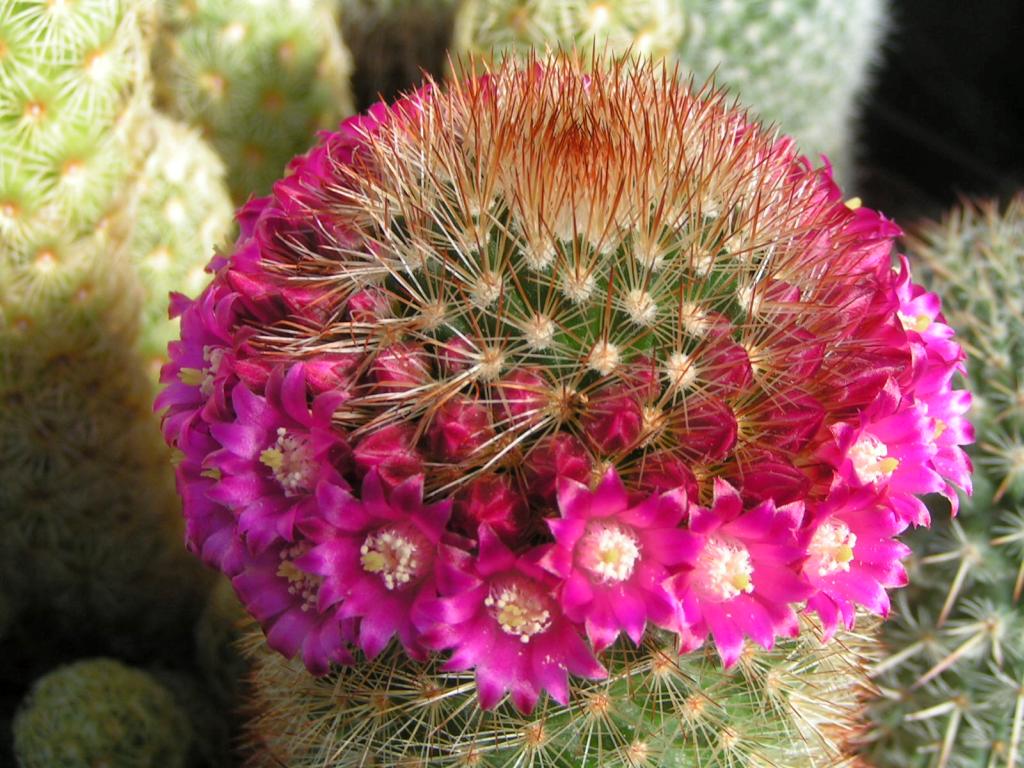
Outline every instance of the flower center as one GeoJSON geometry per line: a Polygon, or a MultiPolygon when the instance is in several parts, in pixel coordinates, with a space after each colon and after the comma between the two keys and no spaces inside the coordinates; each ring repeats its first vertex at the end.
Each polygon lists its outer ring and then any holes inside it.
{"type": "Polygon", "coordinates": [[[865,432],[854,444],[850,449],[848,455],[858,479],[865,484],[875,483],[881,479],[886,479],[894,473],[900,464],[898,459],[887,456],[888,449],[886,444],[873,435],[865,432]]]}
{"type": "Polygon", "coordinates": [[[277,440],[260,454],[260,462],[271,469],[272,474],[285,491],[286,496],[292,496],[312,490],[317,468],[306,439],[289,433],[283,426],[277,429],[277,440]]]}
{"type": "Polygon", "coordinates": [[[932,322],[931,318],[924,314],[920,314],[915,316],[911,315],[907,315],[898,310],[897,315],[903,328],[908,331],[915,331],[922,335],[930,326],[932,322]]]}
{"type": "Polygon", "coordinates": [[[552,623],[547,598],[536,586],[517,579],[503,584],[493,586],[484,602],[503,631],[519,638],[522,643],[529,643],[532,637],[547,630],[552,623]]]}
{"type": "Polygon", "coordinates": [[[639,544],[635,536],[625,528],[612,525],[600,525],[591,528],[581,541],[580,563],[600,580],[607,582],[622,582],[632,575],[640,554],[639,544]]]}
{"type": "Polygon", "coordinates": [[[826,576],[839,571],[848,572],[853,560],[857,537],[843,521],[831,520],[819,526],[814,535],[809,546],[809,557],[805,567],[819,576],[826,576]]]}
{"type": "Polygon", "coordinates": [[[705,544],[696,564],[696,586],[704,597],[717,601],[723,601],[731,599],[742,593],[751,593],[754,588],[752,577],[754,570],[748,550],[742,544],[730,543],[718,538],[711,538],[705,544]]]}
{"type": "Polygon", "coordinates": [[[419,534],[412,531],[389,528],[369,534],[360,548],[360,563],[365,571],[379,576],[388,590],[400,589],[422,574],[425,562],[424,556],[427,542],[419,534]]]}
{"type": "Polygon", "coordinates": [[[211,397],[213,390],[214,381],[218,373],[225,354],[225,349],[221,347],[203,346],[203,358],[206,364],[202,369],[190,368],[182,368],[179,373],[180,381],[189,386],[198,386],[203,397],[211,397]]]}
{"type": "Polygon", "coordinates": [[[276,575],[288,582],[288,593],[302,600],[301,610],[307,612],[316,608],[318,591],[323,580],[322,576],[304,571],[293,562],[308,552],[311,546],[305,542],[301,542],[282,549],[279,556],[280,562],[276,571],[276,575]]]}

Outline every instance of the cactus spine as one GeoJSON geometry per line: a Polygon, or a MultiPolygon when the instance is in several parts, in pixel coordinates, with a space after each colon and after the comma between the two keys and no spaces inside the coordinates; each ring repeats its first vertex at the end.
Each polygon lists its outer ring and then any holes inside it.
{"type": "Polygon", "coordinates": [[[948,320],[964,340],[974,400],[973,419],[977,432],[974,494],[953,521],[941,520],[941,535],[920,531],[913,542],[918,558],[908,594],[897,617],[883,632],[889,654],[876,667],[875,676],[885,696],[871,708],[875,724],[868,753],[881,764],[914,768],[1017,768],[1024,764],[1024,628],[1020,604],[1024,575],[1024,283],[1020,267],[1024,243],[1024,197],[1018,196],[1002,212],[996,204],[967,205],[926,229],[912,247],[930,267],[933,287],[945,293],[948,320]]]}
{"type": "Polygon", "coordinates": [[[457,55],[522,54],[534,47],[597,49],[668,58],[700,83],[712,75],[764,118],[796,138],[807,155],[828,154],[840,179],[850,175],[857,101],[864,88],[886,27],[884,0],[781,0],[746,2],[739,0],[577,0],[468,0],[457,18],[454,50],[457,55]]]}
{"type": "Polygon", "coordinates": [[[163,23],[153,58],[159,105],[171,114],[201,129],[227,164],[230,190],[235,201],[242,204],[250,195],[268,192],[272,182],[282,174],[289,159],[306,147],[315,129],[332,127],[340,117],[352,111],[349,83],[350,57],[338,35],[335,8],[325,0],[274,0],[268,3],[245,0],[166,0],[163,5],[163,23]]]}
{"type": "Polygon", "coordinates": [[[845,742],[858,731],[867,680],[864,667],[876,649],[875,624],[865,620],[862,630],[843,633],[826,645],[820,643],[820,629],[807,621],[800,639],[782,641],[770,652],[748,645],[735,669],[725,671],[710,652],[679,655],[666,635],[650,634],[639,649],[623,641],[601,656],[610,673],[608,679],[594,682],[575,680],[568,708],[545,699],[533,714],[525,717],[507,701],[491,712],[479,709],[472,674],[441,672],[439,662],[416,664],[394,646],[372,662],[362,660],[322,678],[312,678],[300,663],[288,661],[262,647],[259,634],[248,639],[252,655],[255,716],[247,727],[252,750],[248,768],[381,765],[394,766],[655,766],[699,767],[737,766],[794,768],[843,765],[845,742]]]}

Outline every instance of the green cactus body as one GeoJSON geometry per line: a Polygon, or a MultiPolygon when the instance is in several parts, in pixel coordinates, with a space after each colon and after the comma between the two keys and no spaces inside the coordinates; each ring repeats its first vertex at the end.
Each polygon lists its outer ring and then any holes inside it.
{"type": "Polygon", "coordinates": [[[132,0],[90,0],[74,3],[52,3],[23,0],[1,0],[0,5],[0,145],[6,149],[0,156],[0,239],[6,248],[23,247],[34,238],[58,231],[69,238],[87,233],[113,202],[136,157],[132,137],[148,107],[148,59],[139,22],[146,4],[132,0]]]}
{"type": "Polygon", "coordinates": [[[180,507],[151,406],[152,393],[137,346],[144,291],[132,265],[131,240],[137,206],[134,182],[147,145],[143,122],[150,114],[143,27],[149,8],[147,1],[90,0],[80,3],[0,2],[0,93],[0,265],[0,583],[23,612],[14,631],[30,637],[33,630],[118,652],[142,652],[133,645],[143,636],[162,639],[187,616],[205,578],[181,547],[180,507]]]}
{"type": "Polygon", "coordinates": [[[16,715],[13,726],[15,755],[21,768],[154,768],[184,768],[192,737],[188,721],[168,690],[147,673],[112,660],[100,658],[82,661],[55,670],[37,681],[16,715]]]}
{"type": "Polygon", "coordinates": [[[229,186],[236,203],[243,203],[250,195],[266,193],[292,156],[306,149],[316,128],[332,127],[340,117],[352,111],[349,83],[350,57],[339,37],[333,5],[319,0],[273,0],[267,3],[250,0],[165,0],[163,24],[153,58],[157,80],[158,103],[171,114],[201,129],[222,157],[228,169],[229,186]]]}
{"type": "Polygon", "coordinates": [[[420,84],[423,70],[437,78],[444,75],[456,8],[457,0],[341,0],[341,27],[344,41],[351,51],[354,63],[353,87],[358,107],[361,111],[382,98],[391,101],[401,92],[420,84]]]}
{"type": "Polygon", "coordinates": [[[178,320],[168,320],[168,293],[174,291],[196,296],[210,279],[204,269],[218,244],[227,238],[231,226],[233,207],[224,182],[224,168],[218,156],[195,131],[180,123],[158,115],[152,120],[153,144],[138,182],[136,218],[131,249],[146,295],[143,307],[140,346],[155,381],[166,355],[167,343],[178,335],[178,320]]]}
{"type": "Polygon", "coordinates": [[[324,678],[312,678],[302,667],[260,647],[261,636],[253,637],[255,716],[248,727],[252,753],[250,768],[333,766],[584,766],[775,767],[847,765],[843,753],[846,739],[856,730],[867,679],[863,668],[875,650],[874,625],[866,620],[862,631],[842,633],[826,646],[808,621],[800,639],[782,641],[770,652],[750,646],[735,668],[726,671],[711,653],[678,654],[665,635],[650,634],[639,649],[624,641],[601,656],[609,671],[609,679],[596,682],[574,680],[569,707],[543,700],[532,715],[524,716],[507,701],[491,712],[478,708],[473,674],[442,672],[440,662],[414,663],[394,646],[372,661],[361,660],[324,678]]]}
{"type": "Polygon", "coordinates": [[[944,310],[968,354],[968,369],[974,400],[972,419],[976,429],[974,497],[964,502],[955,520],[937,514],[936,532],[918,531],[910,542],[917,554],[910,590],[883,636],[889,654],[876,666],[875,675],[884,697],[871,708],[875,724],[868,752],[881,764],[916,768],[1016,768],[1024,764],[1024,621],[1019,604],[1024,580],[1024,281],[1020,267],[1024,243],[1024,197],[1018,197],[1003,213],[994,205],[962,208],[924,232],[914,248],[931,269],[931,288],[944,296],[944,310]]]}
{"type": "Polygon", "coordinates": [[[881,0],[758,0],[752,3],[739,0],[576,0],[468,0],[457,20],[454,51],[457,55],[522,54],[534,47],[597,49],[669,58],[679,65],[681,73],[702,81],[713,76],[765,119],[774,122],[798,140],[803,151],[813,157],[827,153],[840,179],[850,174],[853,126],[858,98],[865,85],[885,28],[885,3],[881,0]]]}

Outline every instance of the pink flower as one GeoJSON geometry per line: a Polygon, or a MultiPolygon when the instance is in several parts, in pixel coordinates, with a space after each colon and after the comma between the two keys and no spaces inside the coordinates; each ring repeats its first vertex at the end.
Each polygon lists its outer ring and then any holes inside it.
{"type": "Polygon", "coordinates": [[[910,554],[910,548],[893,538],[906,528],[906,524],[888,508],[884,500],[871,487],[854,490],[839,488],[814,510],[800,540],[808,556],[802,567],[803,576],[817,592],[808,599],[807,609],[817,612],[823,623],[826,640],[832,636],[841,618],[847,628],[853,628],[856,613],[855,606],[860,605],[880,616],[888,616],[890,604],[885,588],[902,587],[907,583],[907,575],[899,560],[910,554]]]}
{"type": "Polygon", "coordinates": [[[796,530],[802,521],[803,505],[799,502],[776,508],[772,500],[762,502],[750,511],[743,512],[743,500],[737,491],[723,480],[716,479],[712,508],[690,506],[689,531],[700,543],[697,555],[665,583],[677,600],[693,643],[700,644],[710,631],[725,666],[735,663],[742,649],[744,635],[748,635],[762,647],[771,648],[777,635],[795,636],[799,627],[791,604],[807,598],[812,590],[797,574],[796,565],[804,553],[796,541],[796,530]]]}
{"type": "Polygon", "coordinates": [[[322,577],[318,603],[320,610],[336,608],[341,618],[359,619],[358,643],[368,658],[376,657],[396,633],[409,655],[419,659],[425,658],[412,619],[424,601],[435,597],[435,556],[451,511],[451,502],[424,505],[422,476],[410,477],[388,493],[376,472],[370,471],[363,480],[359,499],[337,486],[325,485],[318,497],[320,517],[309,520],[302,528],[314,545],[302,562],[306,570],[322,577]]]}
{"type": "Polygon", "coordinates": [[[357,468],[364,472],[376,470],[385,484],[394,488],[409,477],[422,473],[424,464],[422,455],[416,446],[414,425],[401,423],[388,425],[371,431],[359,439],[354,448],[353,455],[357,468]]]}
{"type": "Polygon", "coordinates": [[[210,425],[210,435],[222,447],[209,455],[203,465],[218,472],[219,480],[207,494],[208,498],[233,510],[238,518],[238,528],[254,552],[260,553],[276,540],[293,541],[296,519],[316,514],[317,506],[316,495],[323,484],[344,488],[348,487],[338,471],[348,451],[345,439],[330,423],[338,399],[331,392],[318,396],[310,411],[303,365],[296,364],[282,377],[279,369],[267,384],[267,396],[256,395],[240,382],[232,391],[233,418],[210,425]]]}
{"type": "Polygon", "coordinates": [[[614,642],[623,630],[636,645],[640,643],[648,621],[668,629],[676,628],[676,619],[671,597],[662,586],[671,568],[695,557],[702,541],[679,526],[687,511],[687,493],[680,489],[652,495],[639,504],[631,507],[625,488],[614,469],[610,469],[594,492],[581,483],[568,479],[560,480],[558,496],[561,518],[547,520],[556,542],[544,555],[541,565],[563,580],[559,593],[562,609],[568,618],[585,626],[588,637],[597,652],[614,642]]]}
{"type": "Polygon", "coordinates": [[[417,622],[425,629],[421,642],[434,649],[452,649],[452,656],[444,665],[444,670],[475,670],[480,705],[487,709],[495,707],[508,691],[514,704],[524,713],[532,712],[540,692],[546,690],[558,703],[567,704],[569,696],[567,673],[598,680],[608,674],[591,653],[574,626],[562,612],[552,594],[558,582],[527,557],[514,555],[485,523],[479,530],[479,555],[474,559],[462,551],[447,548],[439,566],[438,585],[442,596],[426,606],[417,622]]]}
{"type": "Polygon", "coordinates": [[[346,646],[351,639],[352,623],[341,621],[336,606],[321,606],[319,596],[324,579],[310,568],[317,563],[305,559],[313,545],[300,536],[291,542],[278,541],[247,562],[244,568],[231,579],[236,592],[249,613],[258,620],[266,633],[268,645],[289,659],[300,653],[307,668],[315,675],[327,674],[331,663],[353,663],[346,646]]]}

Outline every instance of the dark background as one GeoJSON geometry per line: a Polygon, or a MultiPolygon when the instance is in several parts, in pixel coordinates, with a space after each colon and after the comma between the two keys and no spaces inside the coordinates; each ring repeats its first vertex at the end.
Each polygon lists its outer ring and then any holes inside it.
{"type": "Polygon", "coordinates": [[[893,17],[883,59],[865,101],[861,127],[859,192],[868,206],[882,210],[906,227],[921,218],[937,218],[961,197],[1008,197],[1024,185],[1024,0],[896,0],[892,3],[893,17]]]}

